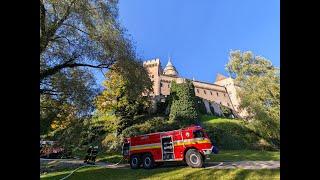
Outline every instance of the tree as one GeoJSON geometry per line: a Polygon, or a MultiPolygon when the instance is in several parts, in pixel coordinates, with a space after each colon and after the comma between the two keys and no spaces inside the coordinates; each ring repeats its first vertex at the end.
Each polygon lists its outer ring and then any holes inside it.
{"type": "Polygon", "coordinates": [[[173,81],[171,85],[171,89],[170,96],[172,96],[172,105],[171,103],[169,118],[170,120],[178,122],[181,126],[193,124],[197,124],[198,123],[199,113],[197,108],[198,106],[195,96],[193,82],[189,81],[187,79],[185,83],[177,84],[177,83],[173,81]]]}
{"type": "Polygon", "coordinates": [[[40,0],[40,95],[42,99],[40,103],[41,119],[43,133],[50,129],[49,125],[57,119],[64,119],[60,115],[70,111],[65,111],[65,107],[72,107],[73,111],[69,114],[79,119],[89,117],[94,109],[93,100],[96,95],[98,90],[93,73],[94,70],[101,70],[110,68],[116,61],[126,59],[131,59],[135,54],[132,44],[125,34],[125,29],[121,27],[117,20],[118,16],[117,0],[40,0]]]}
{"type": "Polygon", "coordinates": [[[280,82],[279,69],[273,66],[271,62],[265,58],[260,56],[254,56],[252,52],[231,51],[229,61],[226,67],[227,71],[235,78],[236,82],[240,87],[239,94],[241,101],[240,108],[247,110],[250,116],[248,118],[252,120],[252,124],[256,131],[264,137],[272,141],[275,145],[280,146],[280,82]]]}
{"type": "Polygon", "coordinates": [[[130,49],[130,44],[124,36],[124,29],[122,29],[117,21],[118,12],[116,0],[58,0],[40,0],[40,82],[62,70],[66,70],[77,67],[108,68],[118,59],[127,53],[127,49],[130,49]]]}
{"type": "Polygon", "coordinates": [[[105,90],[96,98],[96,106],[99,112],[104,113],[109,113],[113,114],[117,117],[118,121],[116,131],[118,135],[126,128],[134,124],[133,120],[135,115],[138,115],[141,106],[146,108],[150,105],[150,101],[145,97],[143,97],[143,93],[147,93],[151,89],[152,85],[147,72],[144,68],[141,63],[133,60],[125,60],[116,62],[112,67],[113,68],[106,73],[106,80],[104,83],[105,90]]]}

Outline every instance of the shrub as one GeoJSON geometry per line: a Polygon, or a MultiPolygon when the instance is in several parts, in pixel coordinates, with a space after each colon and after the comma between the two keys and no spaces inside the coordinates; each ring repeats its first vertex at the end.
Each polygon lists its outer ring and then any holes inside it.
{"type": "Polygon", "coordinates": [[[229,108],[222,105],[220,105],[221,110],[224,116],[226,117],[230,117],[231,113],[232,115],[232,110],[229,108]]]}
{"type": "Polygon", "coordinates": [[[122,136],[117,136],[116,133],[109,133],[103,140],[101,144],[104,151],[105,149],[105,152],[110,153],[114,152],[118,152],[120,151],[122,146],[123,138],[122,136]]]}
{"type": "Polygon", "coordinates": [[[193,82],[188,81],[185,83],[178,84],[173,81],[172,84],[170,93],[172,98],[172,103],[171,105],[169,119],[173,121],[179,121],[181,125],[196,124],[199,116],[199,113],[197,107],[197,103],[195,98],[194,87],[192,83],[193,82]]]}
{"type": "Polygon", "coordinates": [[[179,128],[178,124],[171,121],[169,121],[163,117],[155,117],[141,124],[136,124],[130,127],[126,128],[123,132],[123,136],[126,137],[130,137],[145,134],[157,132],[173,130],[179,128]]]}
{"type": "MultiPolygon", "coordinates": [[[[197,108],[199,113],[202,114],[208,114],[204,103],[201,98],[196,96],[195,99],[197,103],[197,108]]],[[[212,112],[214,112],[213,110],[212,112]]]]}

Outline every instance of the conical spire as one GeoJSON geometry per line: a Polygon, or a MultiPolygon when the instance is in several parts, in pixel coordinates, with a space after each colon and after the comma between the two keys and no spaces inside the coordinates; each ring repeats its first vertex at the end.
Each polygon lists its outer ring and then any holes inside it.
{"type": "Polygon", "coordinates": [[[171,76],[178,76],[178,73],[176,69],[173,65],[171,61],[171,57],[169,56],[168,62],[165,68],[164,69],[163,74],[171,76]]]}
{"type": "Polygon", "coordinates": [[[173,66],[171,60],[171,56],[169,56],[168,62],[166,66],[173,66]]]}

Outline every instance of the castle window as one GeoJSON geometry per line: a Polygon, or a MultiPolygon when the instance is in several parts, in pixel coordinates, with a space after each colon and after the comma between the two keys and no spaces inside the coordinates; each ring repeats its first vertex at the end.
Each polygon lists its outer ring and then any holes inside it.
{"type": "Polygon", "coordinates": [[[204,89],[204,94],[206,94],[206,91],[204,89]]]}
{"type": "Polygon", "coordinates": [[[210,91],[211,96],[212,95],[212,91],[210,91]]]}
{"type": "Polygon", "coordinates": [[[199,93],[199,89],[197,89],[197,93],[199,93]]]}
{"type": "Polygon", "coordinates": [[[229,105],[231,104],[227,103],[228,106],[231,106],[229,105]]]}
{"type": "Polygon", "coordinates": [[[216,92],[217,96],[219,96],[218,91],[217,94],[216,92]]]}
{"type": "Polygon", "coordinates": [[[220,104],[221,105],[222,105],[221,101],[220,104]]]}
{"type": "Polygon", "coordinates": [[[152,78],[154,78],[154,75],[152,75],[152,78]]]}
{"type": "Polygon", "coordinates": [[[170,85],[168,83],[168,88],[170,88],[170,85]]]}
{"type": "Polygon", "coordinates": [[[160,83],[160,87],[164,86],[163,85],[163,83],[160,83]]]}

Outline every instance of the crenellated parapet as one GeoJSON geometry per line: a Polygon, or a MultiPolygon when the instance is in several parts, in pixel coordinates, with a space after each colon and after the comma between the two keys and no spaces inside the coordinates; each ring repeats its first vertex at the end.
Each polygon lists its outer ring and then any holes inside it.
{"type": "Polygon", "coordinates": [[[143,66],[146,67],[160,66],[160,59],[158,58],[154,58],[156,59],[146,60],[148,61],[143,61],[143,66]]]}

